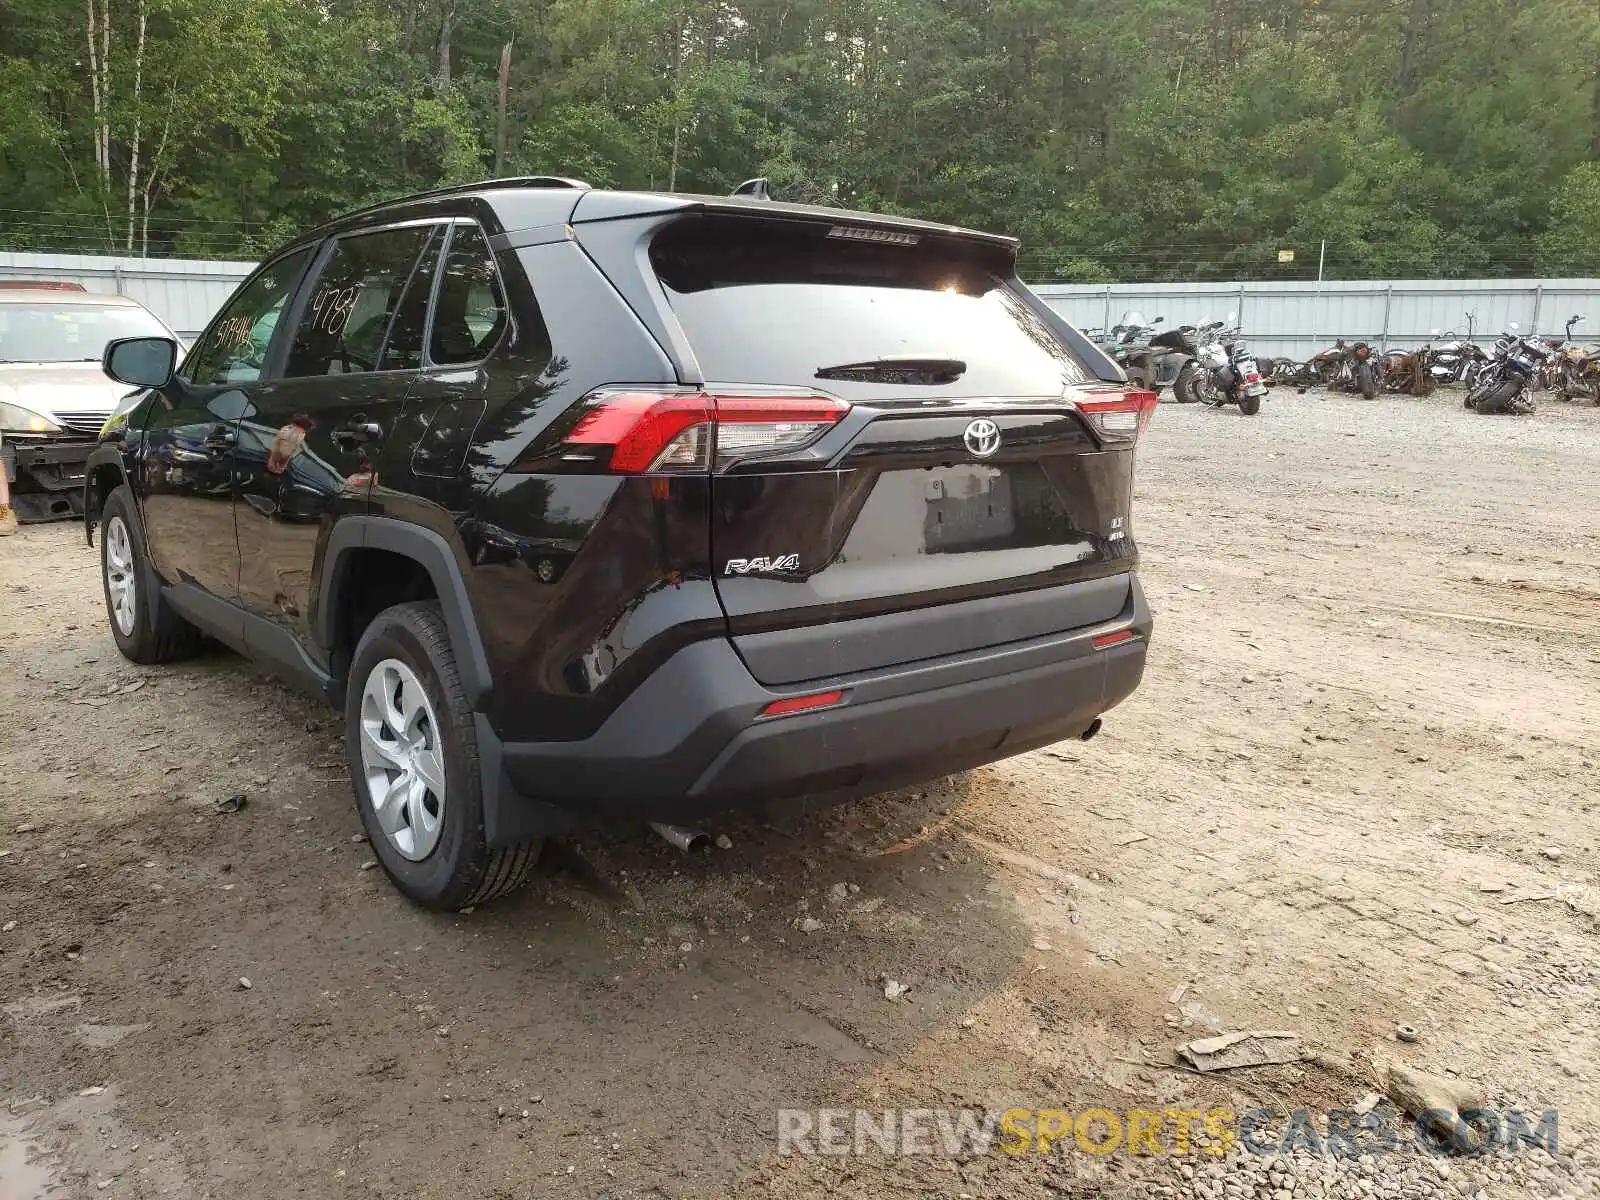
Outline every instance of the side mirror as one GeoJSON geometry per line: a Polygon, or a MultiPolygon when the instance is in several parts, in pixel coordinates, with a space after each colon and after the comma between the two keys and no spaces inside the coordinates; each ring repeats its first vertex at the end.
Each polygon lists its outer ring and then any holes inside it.
{"type": "Polygon", "coordinates": [[[1165,317],[1158,316],[1152,321],[1152,325],[1157,325],[1163,323],[1165,317]]]}
{"type": "Polygon", "coordinates": [[[1516,322],[1511,322],[1507,325],[1510,332],[1518,332],[1520,329],[1520,325],[1516,322]]]}
{"type": "Polygon", "coordinates": [[[103,371],[114,380],[134,387],[155,388],[163,387],[171,380],[177,361],[177,344],[170,339],[161,337],[136,337],[113,340],[107,345],[102,358],[103,371]]]}
{"type": "Polygon", "coordinates": [[[1238,315],[1236,311],[1230,311],[1227,315],[1227,325],[1232,326],[1237,320],[1238,315]]]}

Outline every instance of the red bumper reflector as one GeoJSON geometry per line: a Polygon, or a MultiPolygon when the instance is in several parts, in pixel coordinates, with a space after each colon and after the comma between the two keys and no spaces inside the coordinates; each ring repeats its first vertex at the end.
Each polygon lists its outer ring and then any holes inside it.
{"type": "Polygon", "coordinates": [[[845,694],[842,689],[805,696],[787,697],[770,703],[763,708],[759,715],[763,717],[773,717],[835,706],[841,703],[845,694]]]}
{"type": "Polygon", "coordinates": [[[1124,629],[1094,637],[1092,643],[1095,650],[1104,649],[1133,640],[1135,636],[1131,630],[1124,629]]]}

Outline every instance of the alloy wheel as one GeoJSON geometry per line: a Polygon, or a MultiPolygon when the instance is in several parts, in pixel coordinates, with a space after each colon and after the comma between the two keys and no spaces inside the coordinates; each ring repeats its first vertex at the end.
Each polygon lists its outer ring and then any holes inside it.
{"type": "Polygon", "coordinates": [[[137,595],[134,554],[129,530],[122,517],[114,515],[108,520],[105,531],[105,557],[104,566],[106,585],[113,620],[119,632],[125,637],[132,637],[135,630],[137,595]]]}
{"type": "Polygon", "coordinates": [[[441,734],[432,704],[415,671],[398,659],[391,658],[378,662],[369,673],[361,693],[360,740],[364,784],[376,821],[390,845],[403,857],[414,862],[427,858],[437,846],[442,828],[447,792],[441,734]]]}

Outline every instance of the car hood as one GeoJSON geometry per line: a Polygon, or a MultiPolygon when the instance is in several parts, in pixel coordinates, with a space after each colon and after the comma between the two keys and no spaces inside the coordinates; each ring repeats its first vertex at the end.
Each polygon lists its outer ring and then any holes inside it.
{"type": "Polygon", "coordinates": [[[14,404],[54,420],[62,413],[87,412],[109,412],[130,389],[106,376],[98,363],[66,363],[24,364],[0,364],[0,403],[14,404]]]}

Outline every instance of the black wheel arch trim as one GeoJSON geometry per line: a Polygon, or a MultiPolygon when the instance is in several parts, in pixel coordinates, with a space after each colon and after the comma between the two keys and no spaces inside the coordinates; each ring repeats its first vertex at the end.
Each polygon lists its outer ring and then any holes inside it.
{"type": "Polygon", "coordinates": [[[451,639],[462,684],[475,712],[483,712],[492,694],[492,678],[486,651],[476,623],[459,560],[450,542],[433,530],[391,518],[353,514],[343,517],[333,525],[326,547],[313,634],[321,648],[331,653],[337,641],[337,620],[354,552],[363,549],[383,550],[412,559],[424,569],[432,580],[451,639]]]}
{"type": "MultiPolygon", "coordinates": [[[[85,462],[83,490],[83,513],[86,543],[92,547],[99,509],[93,502],[97,494],[94,481],[101,468],[112,466],[116,469],[123,484],[129,483],[122,447],[114,443],[102,443],[91,452],[85,462]]],[[[102,506],[106,496],[100,495],[102,506]]]]}

